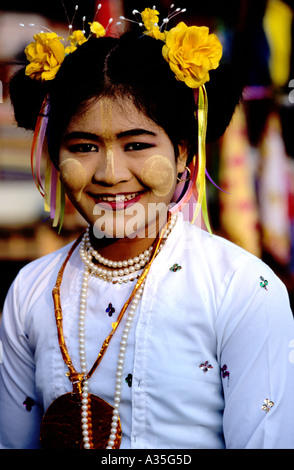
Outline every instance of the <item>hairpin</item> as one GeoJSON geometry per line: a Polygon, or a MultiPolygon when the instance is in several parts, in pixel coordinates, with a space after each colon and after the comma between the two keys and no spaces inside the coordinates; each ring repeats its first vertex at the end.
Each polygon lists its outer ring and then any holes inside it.
{"type": "MultiPolygon", "coordinates": [[[[165,30],[169,21],[176,16],[181,13],[186,12],[186,8],[178,8],[174,11],[170,10],[175,7],[172,3],[167,17],[163,19],[161,26],[160,27],[158,23],[159,19],[159,12],[154,5],[152,9],[148,8],[141,12],[135,9],[131,12],[136,18],[138,14],[141,16],[141,20],[134,20],[123,17],[125,16],[120,16],[120,19],[126,21],[134,23],[141,27],[145,27],[146,29],[143,34],[159,39],[164,40],[165,36],[163,30],[165,26],[165,30]]],[[[117,22],[116,24],[121,24],[121,22],[117,22]]]]}

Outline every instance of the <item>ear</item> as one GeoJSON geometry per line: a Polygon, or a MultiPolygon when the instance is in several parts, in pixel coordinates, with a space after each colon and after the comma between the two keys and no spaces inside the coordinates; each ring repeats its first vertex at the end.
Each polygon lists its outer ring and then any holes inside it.
{"type": "Polygon", "coordinates": [[[180,144],[178,146],[179,152],[178,150],[177,165],[177,172],[178,174],[182,174],[185,170],[186,165],[188,156],[188,152],[187,145],[185,142],[180,142],[180,144]]]}

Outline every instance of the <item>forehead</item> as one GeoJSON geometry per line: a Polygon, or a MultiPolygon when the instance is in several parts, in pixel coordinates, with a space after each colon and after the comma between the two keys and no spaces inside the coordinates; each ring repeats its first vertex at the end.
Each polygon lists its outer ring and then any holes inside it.
{"type": "Polygon", "coordinates": [[[161,128],[134,105],[131,99],[127,98],[112,98],[104,97],[99,99],[94,99],[87,101],[80,112],[72,118],[67,129],[67,130],[78,127],[80,129],[90,129],[103,132],[110,131],[115,131],[141,127],[147,128],[158,132],[161,128]]]}

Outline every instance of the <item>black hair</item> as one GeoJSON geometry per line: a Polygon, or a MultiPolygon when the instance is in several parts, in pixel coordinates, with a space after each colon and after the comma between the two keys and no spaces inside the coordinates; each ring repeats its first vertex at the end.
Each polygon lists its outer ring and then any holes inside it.
{"type": "MultiPolygon", "coordinates": [[[[48,145],[50,157],[57,166],[62,136],[73,115],[82,112],[91,98],[108,97],[129,97],[138,109],[164,129],[174,146],[176,155],[179,143],[185,142],[189,151],[189,160],[197,150],[197,131],[196,110],[193,90],[177,79],[162,55],[162,41],[145,36],[138,37],[138,33],[128,32],[117,38],[111,37],[91,38],[66,57],[54,80],[42,82],[27,77],[22,69],[12,79],[10,85],[10,94],[18,125],[33,130],[45,95],[50,94],[50,109],[48,127],[48,145]]],[[[217,70],[210,72],[211,80],[207,84],[209,107],[207,140],[211,141],[220,137],[229,123],[235,107],[240,97],[240,90],[234,89],[231,83],[226,84],[228,70],[221,66],[217,70]]]]}

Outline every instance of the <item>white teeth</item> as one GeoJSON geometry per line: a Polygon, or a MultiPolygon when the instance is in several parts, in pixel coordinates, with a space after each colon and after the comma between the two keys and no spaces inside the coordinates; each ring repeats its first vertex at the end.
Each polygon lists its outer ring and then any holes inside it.
{"type": "Polygon", "coordinates": [[[107,202],[122,202],[130,200],[137,196],[140,193],[134,193],[132,194],[126,195],[108,196],[104,196],[100,197],[101,200],[107,202]]]}

